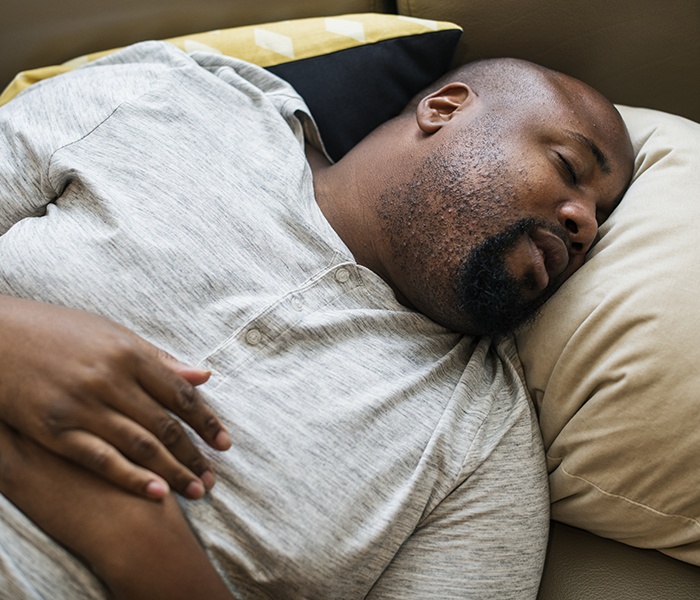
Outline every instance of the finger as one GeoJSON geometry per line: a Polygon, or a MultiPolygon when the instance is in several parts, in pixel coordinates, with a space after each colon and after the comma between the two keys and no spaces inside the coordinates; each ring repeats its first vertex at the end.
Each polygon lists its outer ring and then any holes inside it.
{"type": "Polygon", "coordinates": [[[172,368],[176,373],[182,377],[193,386],[200,386],[207,382],[211,376],[211,371],[206,370],[195,367],[190,367],[178,362],[172,363],[168,361],[163,362],[172,368]]]}
{"type": "Polygon", "coordinates": [[[164,478],[173,489],[186,497],[200,497],[190,490],[191,486],[203,486],[208,490],[214,485],[214,479],[209,462],[195,445],[179,422],[161,407],[152,402],[138,402],[139,413],[137,419],[144,427],[137,425],[132,419],[115,412],[106,418],[101,418],[91,431],[109,443],[134,462],[164,478]]]}
{"type": "Polygon", "coordinates": [[[156,357],[166,366],[182,377],[193,386],[198,386],[207,382],[211,375],[211,371],[198,367],[187,365],[163,350],[159,348],[152,346],[156,357]]]}
{"type": "MultiPolygon", "coordinates": [[[[106,440],[82,430],[71,430],[64,433],[66,445],[63,455],[79,465],[122,488],[135,494],[148,498],[159,500],[167,494],[170,488],[166,480],[147,468],[135,464],[106,440]]],[[[183,496],[192,499],[200,498],[204,493],[204,484],[185,469],[184,476],[179,475],[184,469],[175,462],[174,470],[179,474],[171,477],[177,480],[179,489],[183,496]]],[[[143,441],[136,442],[143,448],[143,441]]]]}
{"type": "Polygon", "coordinates": [[[114,398],[112,405],[116,410],[101,406],[90,414],[82,414],[81,428],[87,430],[104,439],[135,462],[163,477],[175,490],[184,495],[187,487],[195,479],[204,484],[206,489],[210,489],[214,483],[214,479],[209,462],[195,444],[179,421],[161,405],[156,402],[139,386],[135,385],[127,391],[114,398]]]}
{"type": "MultiPolygon", "coordinates": [[[[102,404],[83,399],[79,411],[55,401],[42,422],[42,434],[36,436],[38,441],[53,451],[96,473],[103,473],[121,487],[132,491],[140,483],[127,480],[124,469],[110,472],[112,465],[111,455],[93,457],[92,453],[105,447],[92,445],[88,447],[73,444],[86,438],[72,435],[75,431],[87,432],[103,440],[133,462],[159,476],[173,489],[186,497],[199,498],[198,490],[203,484],[206,490],[213,486],[214,480],[208,462],[177,420],[143,390],[137,382],[132,381],[119,386],[103,386],[99,389],[91,389],[89,394],[102,398],[102,404]],[[106,466],[90,464],[101,460],[107,462],[106,466]]],[[[154,484],[152,496],[160,493],[154,484]]]]}
{"type": "Polygon", "coordinates": [[[146,393],[189,425],[208,444],[213,448],[219,450],[226,450],[230,448],[231,442],[229,434],[211,409],[207,406],[202,397],[193,386],[168,368],[155,361],[142,361],[136,377],[146,393]]]}
{"type": "Polygon", "coordinates": [[[188,381],[191,385],[196,386],[202,385],[208,381],[211,375],[211,371],[198,367],[188,365],[179,360],[166,351],[152,344],[140,337],[136,336],[138,343],[152,356],[153,356],[166,366],[188,381]]]}

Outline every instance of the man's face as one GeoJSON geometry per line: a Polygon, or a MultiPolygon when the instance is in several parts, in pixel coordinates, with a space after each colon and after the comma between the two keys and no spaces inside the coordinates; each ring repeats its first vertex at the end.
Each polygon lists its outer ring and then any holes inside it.
{"type": "Polygon", "coordinates": [[[497,114],[465,115],[462,126],[452,128],[407,185],[382,199],[382,218],[393,249],[392,280],[401,295],[418,310],[450,328],[470,333],[495,335],[512,331],[533,317],[544,301],[583,263],[585,254],[596,239],[598,226],[605,220],[621,197],[631,175],[631,152],[624,126],[610,107],[583,93],[575,106],[560,99],[555,112],[537,107],[504,122],[497,114]]]}

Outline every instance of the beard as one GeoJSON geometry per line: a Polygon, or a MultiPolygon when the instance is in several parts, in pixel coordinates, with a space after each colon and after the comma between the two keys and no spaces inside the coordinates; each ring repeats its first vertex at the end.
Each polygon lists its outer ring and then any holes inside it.
{"type": "Polygon", "coordinates": [[[460,311],[468,316],[473,329],[484,335],[498,337],[515,331],[519,328],[530,323],[536,318],[539,308],[553,294],[553,289],[532,300],[526,300],[523,295],[523,287],[528,285],[528,281],[519,280],[509,273],[505,263],[506,255],[515,245],[521,237],[537,226],[543,226],[537,220],[530,218],[520,220],[498,233],[489,237],[474,247],[459,271],[457,278],[457,299],[460,311]]]}

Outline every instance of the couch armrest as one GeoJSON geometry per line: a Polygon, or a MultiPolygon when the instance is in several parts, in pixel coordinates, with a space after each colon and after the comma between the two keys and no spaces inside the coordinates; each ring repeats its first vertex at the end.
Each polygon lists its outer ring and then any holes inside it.
{"type": "Polygon", "coordinates": [[[657,600],[661,599],[686,600],[696,600],[700,595],[700,568],[671,558],[657,551],[635,548],[553,521],[546,562],[538,600],[657,600]]]}
{"type": "Polygon", "coordinates": [[[361,12],[395,12],[395,2],[391,0],[336,0],[330,3],[319,0],[268,0],[264,2],[253,0],[197,0],[123,0],[116,2],[89,0],[67,0],[60,2],[41,0],[3,3],[0,24],[0,89],[4,88],[19,71],[56,64],[85,54],[122,46],[148,39],[161,39],[216,29],[280,20],[361,12]]]}

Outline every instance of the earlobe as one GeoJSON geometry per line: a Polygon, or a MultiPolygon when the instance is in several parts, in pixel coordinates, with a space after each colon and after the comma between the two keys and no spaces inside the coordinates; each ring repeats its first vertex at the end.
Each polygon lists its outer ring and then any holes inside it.
{"type": "Polygon", "coordinates": [[[424,133],[431,134],[436,132],[449,122],[456,112],[469,104],[475,95],[472,89],[466,84],[459,82],[454,82],[444,86],[435,92],[423,98],[419,103],[416,110],[416,116],[419,127],[424,133]]]}

